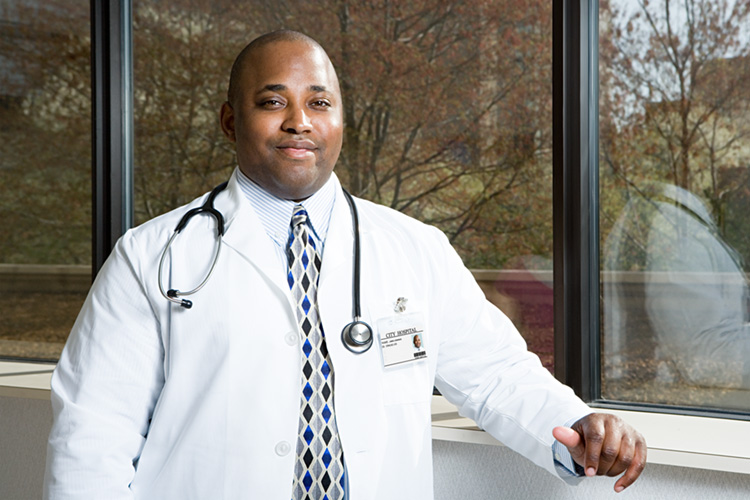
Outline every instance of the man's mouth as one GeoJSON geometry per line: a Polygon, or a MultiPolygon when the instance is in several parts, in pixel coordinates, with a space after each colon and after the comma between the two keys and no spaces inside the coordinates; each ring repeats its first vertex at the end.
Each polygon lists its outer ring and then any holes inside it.
{"type": "Polygon", "coordinates": [[[311,141],[305,141],[286,141],[278,145],[277,148],[281,153],[291,158],[298,159],[306,158],[314,155],[317,148],[315,144],[311,141]]]}

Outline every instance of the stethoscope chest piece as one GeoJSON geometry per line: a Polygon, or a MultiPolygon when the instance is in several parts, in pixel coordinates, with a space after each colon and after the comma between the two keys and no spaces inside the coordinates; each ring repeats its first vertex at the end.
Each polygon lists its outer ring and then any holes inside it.
{"type": "Polygon", "coordinates": [[[356,354],[360,354],[366,352],[373,345],[373,333],[371,328],[368,324],[358,320],[355,320],[344,327],[342,331],[342,341],[345,347],[350,351],[356,354]]]}

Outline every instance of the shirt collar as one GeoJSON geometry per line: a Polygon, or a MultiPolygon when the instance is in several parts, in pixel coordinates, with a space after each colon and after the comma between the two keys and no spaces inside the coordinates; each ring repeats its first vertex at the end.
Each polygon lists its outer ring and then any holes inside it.
{"type": "MultiPolygon", "coordinates": [[[[238,183],[241,190],[259,217],[267,233],[278,245],[286,246],[290,232],[290,224],[294,206],[299,203],[280,198],[270,194],[246,176],[238,169],[238,183]]],[[[328,181],[316,193],[301,202],[308,214],[308,223],[319,240],[324,244],[327,234],[336,193],[333,173],[328,181]]]]}

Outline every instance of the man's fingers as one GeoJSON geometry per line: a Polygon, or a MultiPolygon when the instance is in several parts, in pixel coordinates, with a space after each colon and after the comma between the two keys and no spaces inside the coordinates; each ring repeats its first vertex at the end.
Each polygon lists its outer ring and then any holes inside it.
{"type": "MultiPolygon", "coordinates": [[[[606,471],[604,471],[602,466],[603,458],[600,462],[600,467],[599,474],[605,474],[609,476],[616,476],[621,474],[628,469],[633,461],[635,452],[635,444],[633,439],[628,436],[624,436],[620,444],[619,452],[616,458],[606,471]]],[[[604,457],[604,452],[602,452],[602,457],[604,457]]]]}
{"type": "Polygon", "coordinates": [[[597,470],[598,475],[616,476],[626,470],[629,465],[629,461],[628,457],[632,457],[633,442],[623,431],[620,427],[609,423],[605,423],[603,440],[599,455],[599,460],[597,470]],[[627,464],[622,463],[623,460],[628,460],[627,464]]]}
{"type": "Polygon", "coordinates": [[[647,449],[645,441],[641,438],[638,438],[634,444],[634,455],[625,473],[619,478],[614,487],[615,491],[619,493],[632,484],[642,473],[645,467],[647,456],[647,449]]]}
{"type": "Polygon", "coordinates": [[[604,424],[598,417],[577,422],[574,426],[574,430],[577,430],[581,434],[585,449],[582,464],[586,476],[596,476],[599,471],[599,466],[600,456],[606,433],[604,424]]]}
{"type": "Polygon", "coordinates": [[[586,476],[602,475],[615,476],[624,473],[615,484],[615,491],[620,492],[633,483],[640,475],[645,466],[647,450],[643,436],[616,416],[592,413],[579,420],[571,427],[556,427],[553,431],[553,436],[570,451],[571,457],[584,468],[586,476]]]}

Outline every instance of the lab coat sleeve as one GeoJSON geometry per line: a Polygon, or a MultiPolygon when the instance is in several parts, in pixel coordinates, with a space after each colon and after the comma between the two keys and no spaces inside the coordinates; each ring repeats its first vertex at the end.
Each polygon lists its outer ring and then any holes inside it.
{"type": "Polygon", "coordinates": [[[507,316],[486,300],[476,281],[442,234],[442,254],[440,258],[444,271],[438,275],[436,287],[442,290],[442,302],[439,306],[441,335],[435,384],[447,400],[456,405],[462,415],[471,418],[480,427],[497,439],[557,476],[552,450],[553,439],[552,430],[555,426],[578,420],[591,412],[590,408],[577,397],[571,389],[558,382],[541,363],[536,355],[528,351],[525,342],[507,316]]]}
{"type": "Polygon", "coordinates": [[[54,421],[49,440],[44,492],[45,499],[70,499],[93,498],[124,499],[133,498],[129,486],[148,430],[149,420],[163,383],[163,349],[159,322],[146,293],[146,280],[156,280],[156,276],[144,276],[140,248],[131,231],[119,241],[97,277],[78,317],[52,378],[51,393],[54,421]]]}

